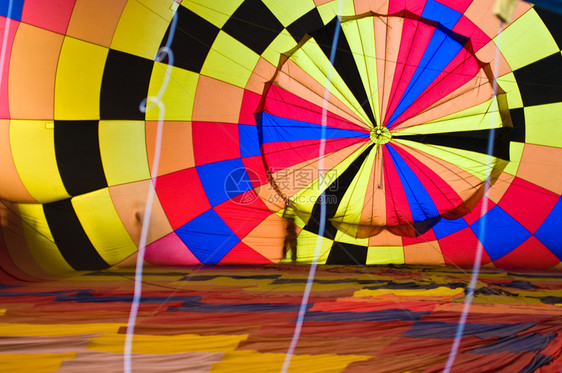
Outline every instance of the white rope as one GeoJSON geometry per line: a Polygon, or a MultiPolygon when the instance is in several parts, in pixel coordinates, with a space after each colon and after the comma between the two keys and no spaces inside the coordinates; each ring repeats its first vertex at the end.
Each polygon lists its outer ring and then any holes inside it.
{"type": "MultiPolygon", "coordinates": [[[[492,164],[494,148],[495,129],[494,125],[495,115],[491,115],[491,127],[488,141],[487,152],[487,169],[491,172],[484,182],[484,189],[480,214],[479,235],[470,282],[466,290],[466,295],[462,312],[458,324],[453,344],[445,367],[443,373],[449,373],[453,366],[463,336],[467,318],[473,299],[473,294],[477,284],[483,251],[483,242],[486,236],[486,227],[488,204],[488,199],[486,196],[490,188],[490,180],[492,172],[492,164]]],[[[503,22],[500,22],[500,26],[496,46],[496,54],[494,63],[493,78],[493,95],[492,106],[490,110],[492,113],[496,112],[499,116],[499,107],[497,107],[497,83],[496,74],[498,74],[498,70],[500,55],[500,44],[503,22]]]]}
{"type": "MultiPolygon", "coordinates": [[[[317,239],[312,261],[306,283],[298,313],[294,331],[290,345],[285,357],[281,372],[286,373],[288,370],[302,331],[302,328],[318,263],[324,233],[326,224],[326,199],[321,197],[325,196],[325,178],[321,174],[319,188],[323,191],[320,197],[320,219],[317,239]]],[[[341,31],[341,21],[340,17],[343,7],[343,0],[339,0],[338,19],[336,23],[336,28],[331,47],[330,60],[331,67],[328,71],[326,87],[324,92],[321,123],[322,127],[321,139],[320,143],[318,169],[323,170],[324,166],[325,143],[328,108],[328,100],[331,88],[333,68],[339,36],[341,31]]]]}
{"type": "Polygon", "coordinates": [[[153,157],[153,161],[150,174],[151,178],[151,182],[148,187],[148,193],[145,206],[137,256],[135,271],[134,291],[127,326],[124,350],[124,360],[123,365],[125,373],[131,373],[132,369],[132,353],[133,339],[137,316],[142,293],[142,281],[145,252],[150,221],[155,195],[156,183],[161,154],[162,142],[163,126],[165,114],[165,106],[162,99],[170,80],[174,59],[170,47],[174,34],[177,23],[177,17],[175,14],[171,23],[169,36],[166,45],[160,49],[154,62],[161,62],[166,56],[168,59],[168,64],[164,75],[164,79],[156,96],[152,96],[148,97],[141,102],[138,109],[145,114],[149,111],[157,107],[159,112],[153,157]]]}

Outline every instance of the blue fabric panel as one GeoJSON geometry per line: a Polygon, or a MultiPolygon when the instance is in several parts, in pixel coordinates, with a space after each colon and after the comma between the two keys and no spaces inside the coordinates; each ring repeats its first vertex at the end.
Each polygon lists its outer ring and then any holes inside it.
{"type": "Polygon", "coordinates": [[[440,239],[449,235],[457,232],[469,226],[463,218],[453,220],[441,219],[441,221],[436,224],[433,228],[437,239],[440,239]]]}
{"type": "MultiPolygon", "coordinates": [[[[202,304],[188,305],[177,307],[170,307],[167,311],[178,312],[222,312],[226,313],[230,312],[235,313],[247,313],[280,312],[298,312],[301,304],[280,304],[260,303],[238,304],[210,304],[200,303],[202,304]]],[[[306,307],[310,308],[314,305],[310,304],[306,307]]]]}
{"type": "Polygon", "coordinates": [[[217,264],[240,240],[219,216],[214,210],[209,210],[176,230],[176,233],[193,253],[202,263],[209,264],[217,264]]]}
{"type": "Polygon", "coordinates": [[[509,352],[517,354],[528,351],[542,351],[551,341],[555,339],[556,334],[552,334],[542,335],[534,333],[530,333],[530,334],[520,337],[516,335],[501,339],[498,341],[485,346],[474,349],[469,352],[474,353],[480,353],[484,354],[493,353],[509,352]]]}
{"type": "Polygon", "coordinates": [[[562,198],[560,198],[548,216],[543,223],[535,233],[535,237],[541,241],[558,259],[562,260],[562,236],[561,232],[562,222],[562,198]]]}
{"type": "Polygon", "coordinates": [[[368,321],[388,321],[395,320],[412,321],[417,320],[426,315],[430,314],[430,312],[415,312],[403,309],[390,309],[386,310],[366,312],[330,312],[318,311],[308,312],[305,317],[305,321],[328,321],[335,322],[368,321]]]}
{"type": "MultiPolygon", "coordinates": [[[[14,20],[21,21],[22,12],[24,3],[24,0],[4,0],[0,2],[0,16],[6,17],[14,20]],[[11,9],[10,7],[11,4],[11,9]]],[[[12,24],[11,27],[15,27],[12,24]]]]}
{"type": "Polygon", "coordinates": [[[249,125],[239,124],[238,129],[239,135],[240,153],[242,158],[246,157],[257,156],[261,154],[259,144],[257,126],[249,125]]]}
{"type": "Polygon", "coordinates": [[[419,222],[438,217],[439,213],[429,194],[425,189],[423,185],[416,175],[407,164],[403,158],[390,146],[386,145],[398,173],[408,201],[414,222],[419,222]]]}
{"type": "MultiPolygon", "coordinates": [[[[550,364],[554,358],[552,357],[554,356],[547,356],[541,353],[537,353],[534,357],[532,361],[519,372],[520,373],[530,373],[537,372],[539,368],[550,364]]],[[[562,5],[561,7],[561,12],[562,10],[562,5]]]]}
{"type": "Polygon", "coordinates": [[[203,187],[205,191],[209,201],[213,207],[218,205],[227,200],[254,188],[253,187],[244,165],[241,159],[232,159],[199,166],[196,167],[203,187]]]}
{"type": "MultiPolygon", "coordinates": [[[[530,328],[537,324],[533,322],[527,323],[505,324],[486,324],[466,323],[463,336],[475,336],[482,339],[495,337],[500,338],[505,338],[521,332],[530,328]]],[[[418,338],[438,338],[445,339],[454,338],[458,327],[458,323],[452,323],[437,321],[416,321],[412,327],[404,333],[403,337],[418,338]]]]}
{"type": "Polygon", "coordinates": [[[334,139],[347,138],[354,138],[358,137],[365,138],[369,138],[370,134],[362,132],[331,127],[327,127],[323,138],[322,129],[324,126],[317,124],[279,117],[266,113],[262,114],[261,122],[263,137],[262,141],[265,143],[297,141],[304,140],[334,139]]]}
{"type": "Polygon", "coordinates": [[[420,95],[449,64],[462,48],[461,44],[447,35],[442,31],[436,29],[419,64],[410,81],[388,123],[389,128],[400,116],[420,95]]]}
{"type": "MultiPolygon", "coordinates": [[[[66,302],[89,303],[121,302],[131,303],[133,299],[133,296],[123,295],[117,295],[99,296],[89,292],[81,292],[78,294],[60,295],[55,298],[55,302],[66,302]]],[[[202,296],[197,296],[142,296],[139,303],[148,304],[157,304],[174,302],[178,302],[180,301],[189,304],[201,302],[202,296]]]]}
{"type": "Polygon", "coordinates": [[[483,245],[484,248],[492,260],[496,260],[511,252],[525,241],[531,236],[530,232],[519,223],[499,206],[495,206],[470,226],[473,231],[483,245]],[[481,232],[481,223],[482,219],[486,219],[484,232],[481,232]]]}
{"type": "Polygon", "coordinates": [[[428,0],[423,10],[422,17],[431,20],[436,21],[440,23],[450,30],[454,27],[460,18],[461,18],[462,14],[434,0],[428,0]]]}

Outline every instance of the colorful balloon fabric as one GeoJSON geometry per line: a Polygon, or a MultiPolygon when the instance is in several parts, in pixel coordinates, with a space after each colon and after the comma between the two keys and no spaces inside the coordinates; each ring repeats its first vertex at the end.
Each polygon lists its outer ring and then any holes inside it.
{"type": "Polygon", "coordinates": [[[558,226],[562,220],[562,135],[558,122],[562,116],[562,35],[560,14],[519,1],[509,23],[503,23],[493,13],[494,2],[483,0],[350,1],[305,0],[167,1],[109,1],[61,0],[48,3],[16,0],[0,4],[0,29],[4,30],[0,62],[0,223],[0,269],[17,278],[46,278],[75,271],[104,269],[133,258],[138,249],[149,190],[154,191],[145,260],[153,265],[232,264],[261,264],[291,261],[283,256],[286,217],[294,218],[298,226],[297,262],[310,263],[319,239],[321,264],[446,264],[471,267],[479,241],[484,248],[482,264],[504,268],[561,269],[562,247],[558,226]],[[326,203],[326,228],[320,231],[321,203],[326,203]]]}

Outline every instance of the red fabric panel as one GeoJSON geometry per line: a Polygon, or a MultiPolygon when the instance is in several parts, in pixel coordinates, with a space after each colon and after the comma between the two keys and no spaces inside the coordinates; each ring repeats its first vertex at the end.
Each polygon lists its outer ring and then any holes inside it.
{"type": "Polygon", "coordinates": [[[387,126],[388,122],[401,99],[414,74],[418,67],[420,61],[423,56],[436,28],[416,20],[408,19],[404,19],[404,23],[399,53],[394,75],[392,87],[385,118],[383,120],[384,125],[387,126]]]}
{"type": "MultiPolygon", "coordinates": [[[[478,243],[478,239],[470,227],[468,227],[443,238],[438,241],[446,264],[450,264],[462,267],[472,267],[476,253],[478,243]]],[[[486,264],[491,262],[490,258],[483,248],[481,264],[486,264]]]]}
{"type": "Polygon", "coordinates": [[[536,231],[548,216],[559,199],[558,195],[522,179],[515,177],[509,187],[499,202],[498,205],[532,233],[536,231]]]}
{"type": "Polygon", "coordinates": [[[477,61],[474,57],[467,49],[463,48],[449,64],[400,116],[393,124],[391,128],[397,125],[421,112],[428,107],[454,91],[472,79],[478,72],[480,68],[477,61]]]}
{"type": "Polygon", "coordinates": [[[272,262],[251,248],[243,242],[240,242],[230,250],[221,260],[219,264],[223,265],[232,264],[244,264],[248,263],[257,264],[269,264],[272,262]]]}
{"type": "Polygon", "coordinates": [[[444,214],[452,210],[462,204],[463,200],[461,198],[450,185],[445,182],[440,176],[401,147],[396,146],[395,148],[400,155],[406,162],[410,168],[416,175],[430,196],[440,214],[444,214]]]}
{"type": "MultiPolygon", "coordinates": [[[[386,147],[391,145],[386,144],[377,150],[383,150],[384,174],[384,188],[386,195],[387,217],[387,225],[398,225],[411,223],[413,219],[407,198],[402,184],[389,152],[386,147]]],[[[397,150],[394,146],[393,149],[397,150]]]]}
{"type": "Polygon", "coordinates": [[[253,176],[257,175],[257,180],[251,176],[250,178],[255,189],[260,186],[268,184],[268,181],[266,172],[265,167],[262,156],[246,157],[241,159],[246,169],[248,174],[252,173],[253,176]]]}
{"type": "MultiPolygon", "coordinates": [[[[267,94],[267,98],[265,104],[264,111],[273,115],[289,119],[297,120],[317,124],[322,124],[322,108],[275,85],[272,85],[267,94]]],[[[361,132],[368,133],[368,130],[357,125],[333,113],[328,112],[326,120],[327,126],[343,129],[348,129],[361,132]]]]}
{"type": "Polygon", "coordinates": [[[495,265],[501,268],[510,269],[518,269],[537,270],[548,269],[558,264],[561,261],[535,237],[531,236],[525,242],[504,256],[494,261],[495,265]]]}
{"type": "Polygon", "coordinates": [[[406,10],[420,16],[423,12],[427,0],[389,0],[389,8],[388,13],[391,14],[399,12],[406,10]]]}
{"type": "Polygon", "coordinates": [[[195,167],[159,177],[156,184],[156,190],[162,206],[173,228],[176,229],[182,226],[211,207],[197,173],[195,167]]]}
{"type": "Polygon", "coordinates": [[[255,114],[258,109],[259,104],[261,99],[260,95],[245,89],[242,101],[239,120],[239,124],[245,124],[256,125],[255,114]]]}
{"type": "Polygon", "coordinates": [[[232,200],[228,200],[219,205],[214,207],[214,210],[237,236],[242,239],[267,217],[272,214],[260,198],[256,198],[256,199],[246,204],[238,204],[232,200]]]}
{"type": "MultiPolygon", "coordinates": [[[[322,140],[300,140],[302,141],[267,143],[263,145],[263,150],[266,155],[269,168],[274,171],[284,169],[291,166],[308,160],[312,160],[318,158],[320,145],[322,140]]],[[[324,154],[328,154],[345,148],[357,144],[368,141],[368,138],[344,138],[346,139],[325,140],[325,150],[324,154]]]]}
{"type": "Polygon", "coordinates": [[[65,34],[67,29],[68,23],[74,6],[75,0],[62,0],[48,1],[48,2],[41,0],[26,0],[23,8],[21,21],[36,26],[40,28],[50,30],[61,34],[65,34]]]}
{"type": "Polygon", "coordinates": [[[195,165],[201,165],[231,159],[240,158],[238,124],[228,123],[198,122],[193,122],[192,127],[195,165]]]}
{"type": "MultiPolygon", "coordinates": [[[[471,20],[464,16],[462,16],[452,30],[453,31],[465,36],[469,37],[472,45],[472,47],[475,52],[481,49],[485,45],[491,41],[490,37],[474,24],[471,20]]],[[[455,4],[458,2],[451,2],[451,4],[455,4]]],[[[450,5],[449,7],[454,8],[450,5]]]]}
{"type": "Polygon", "coordinates": [[[465,221],[470,225],[472,224],[482,217],[483,213],[482,212],[482,206],[485,198],[487,201],[487,208],[484,212],[484,214],[486,213],[493,208],[496,204],[491,200],[485,197],[483,197],[477,204],[468,214],[464,216],[465,221]]]}

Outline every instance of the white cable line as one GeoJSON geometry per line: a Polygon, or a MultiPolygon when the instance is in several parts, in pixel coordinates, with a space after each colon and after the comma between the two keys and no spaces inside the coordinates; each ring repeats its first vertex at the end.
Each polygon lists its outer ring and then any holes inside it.
{"type": "Polygon", "coordinates": [[[155,191],[162,146],[163,125],[165,114],[165,106],[162,99],[168,85],[170,78],[174,60],[173,53],[170,48],[177,23],[177,12],[173,17],[171,22],[169,35],[166,45],[159,50],[154,62],[161,62],[166,56],[168,59],[168,64],[166,73],[157,95],[145,98],[139,105],[139,110],[144,114],[158,106],[159,114],[156,135],[152,167],[150,173],[151,181],[148,186],[148,193],[146,201],[136,263],[133,299],[131,305],[127,326],[125,343],[123,357],[123,367],[125,373],[131,373],[132,369],[132,363],[131,359],[134,331],[140,302],[142,294],[142,282],[144,259],[152,208],[155,196],[155,191]]]}
{"type": "MultiPolygon", "coordinates": [[[[320,190],[324,190],[320,197],[320,219],[317,238],[313,260],[311,264],[305,288],[301,302],[293,335],[289,348],[285,356],[281,372],[286,373],[288,370],[302,331],[302,327],[307,308],[317,266],[326,224],[326,199],[321,197],[326,195],[324,189],[325,179],[322,174],[319,186],[320,190]]],[[[327,121],[327,110],[329,94],[331,86],[332,75],[335,68],[333,66],[336,54],[336,50],[341,30],[341,15],[343,7],[343,0],[339,0],[339,6],[337,16],[336,28],[332,42],[330,58],[330,67],[328,70],[326,87],[325,87],[322,111],[322,132],[319,153],[318,169],[323,171],[324,165],[325,141],[327,121]]]]}
{"type": "MultiPolygon", "coordinates": [[[[463,309],[458,324],[453,344],[443,372],[449,373],[453,366],[462,339],[467,318],[472,302],[473,294],[477,284],[480,269],[483,250],[483,242],[486,236],[486,227],[488,204],[487,194],[490,187],[492,172],[492,165],[494,146],[495,131],[494,122],[495,116],[491,116],[491,127],[488,141],[487,154],[487,169],[490,170],[490,174],[487,178],[485,182],[481,208],[478,241],[470,283],[466,289],[466,295],[463,309]]],[[[499,67],[501,37],[503,22],[500,22],[500,24],[496,46],[496,55],[494,63],[493,78],[493,97],[497,96],[497,79],[495,75],[498,71],[499,67]]],[[[493,101],[497,106],[497,99],[493,101]]]]}

